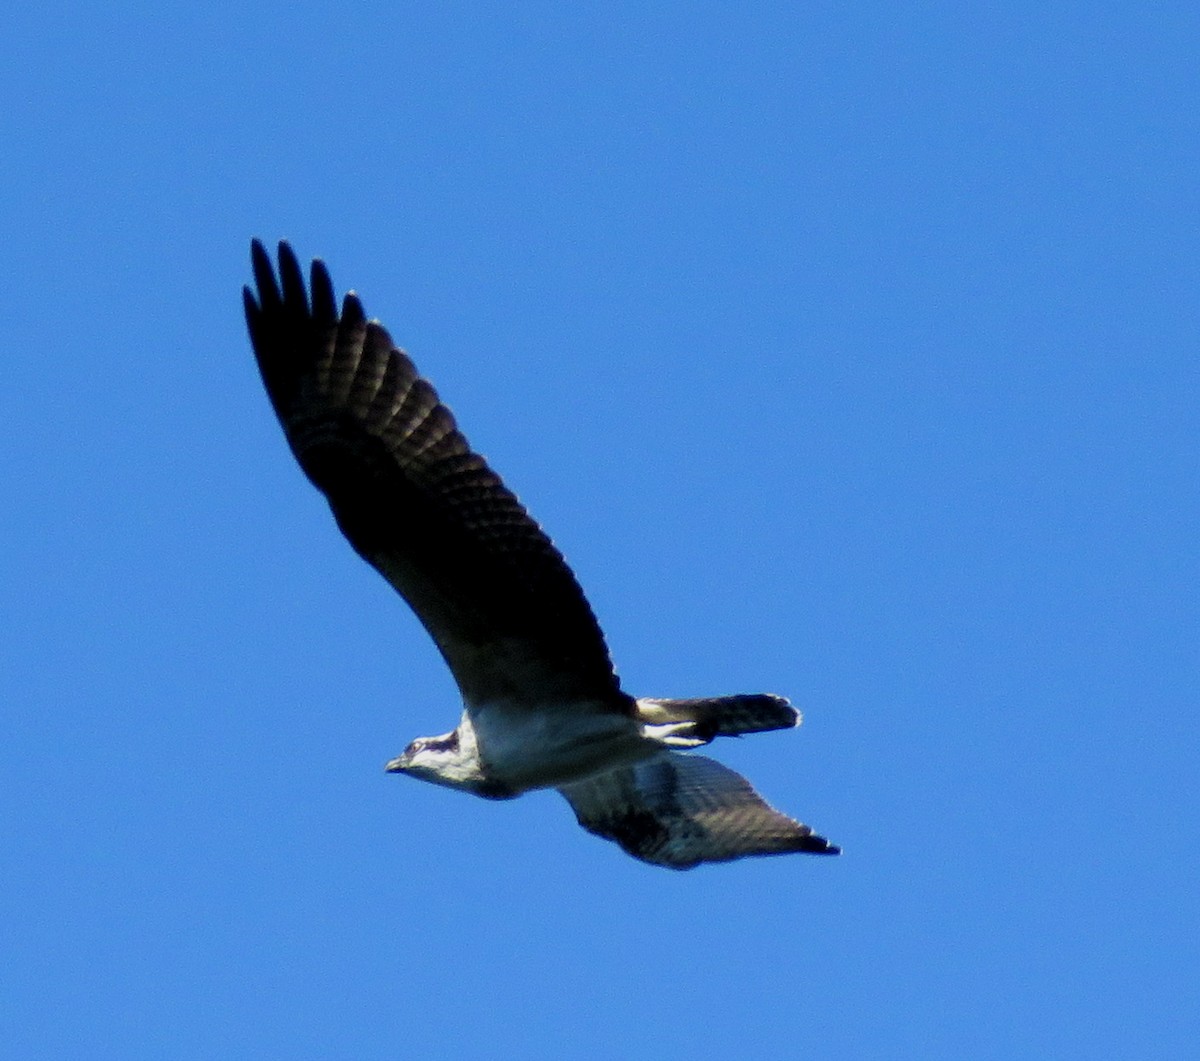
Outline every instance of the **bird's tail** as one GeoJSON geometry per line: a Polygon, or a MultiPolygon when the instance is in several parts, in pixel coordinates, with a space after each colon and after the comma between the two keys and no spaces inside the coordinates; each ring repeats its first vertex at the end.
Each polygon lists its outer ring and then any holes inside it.
{"type": "Polygon", "coordinates": [[[732,736],[794,727],[800,723],[801,715],[785,698],[769,694],[745,694],[711,698],[685,699],[638,699],[636,705],[644,735],[670,747],[684,748],[701,746],[720,736],[732,736]]]}

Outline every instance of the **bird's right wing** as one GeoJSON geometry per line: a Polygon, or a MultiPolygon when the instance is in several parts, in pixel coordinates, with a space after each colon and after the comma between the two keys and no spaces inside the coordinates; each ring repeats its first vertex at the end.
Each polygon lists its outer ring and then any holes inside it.
{"type": "Polygon", "coordinates": [[[796,852],[837,855],[841,850],[802,824],[771,808],[738,773],[707,757],[668,751],[635,765],[618,768],[560,788],[585,830],[617,843],[629,854],[643,861],[675,869],[688,869],[704,862],[721,862],[748,856],[796,852]]]}

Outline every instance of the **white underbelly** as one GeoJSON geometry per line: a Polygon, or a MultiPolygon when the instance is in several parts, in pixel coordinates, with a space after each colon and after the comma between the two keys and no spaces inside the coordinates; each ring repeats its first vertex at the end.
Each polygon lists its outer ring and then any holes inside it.
{"type": "Polygon", "coordinates": [[[485,705],[469,710],[482,768],[489,777],[519,790],[554,786],[586,777],[599,771],[637,761],[657,752],[656,747],[641,736],[640,725],[629,717],[607,710],[590,711],[577,705],[558,708],[533,709],[500,703],[485,705]]]}

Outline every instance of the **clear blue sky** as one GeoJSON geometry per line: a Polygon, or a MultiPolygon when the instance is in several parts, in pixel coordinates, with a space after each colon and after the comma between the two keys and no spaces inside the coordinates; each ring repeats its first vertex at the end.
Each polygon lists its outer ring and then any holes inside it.
{"type": "Polygon", "coordinates": [[[999,1058],[1182,1058],[1199,1037],[1197,399],[1200,20],[1195,4],[469,3],[9,4],[0,16],[0,235],[6,369],[0,395],[0,626],[0,1040],[20,1058],[723,1058],[999,1058]],[[352,553],[287,452],[254,370],[239,307],[252,235],[326,258],[340,292],[353,286],[437,385],[471,437],[547,527],[587,587],[628,689],[644,696],[776,690],[805,709],[804,727],[717,749],[771,798],[845,847],[842,859],[771,858],[677,874],[641,865],[581,831],[554,793],[496,805],[382,773],[411,737],[452,727],[460,709],[450,675],[402,601],[352,553]]]}

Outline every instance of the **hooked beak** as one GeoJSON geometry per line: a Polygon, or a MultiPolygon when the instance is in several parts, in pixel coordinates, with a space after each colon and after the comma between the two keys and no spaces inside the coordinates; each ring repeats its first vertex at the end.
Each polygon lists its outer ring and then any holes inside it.
{"type": "Polygon", "coordinates": [[[385,772],[394,773],[404,772],[407,761],[405,755],[401,755],[389,761],[385,766],[385,772]]]}

